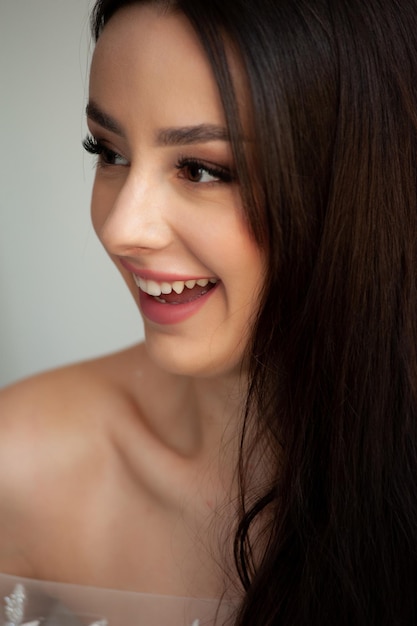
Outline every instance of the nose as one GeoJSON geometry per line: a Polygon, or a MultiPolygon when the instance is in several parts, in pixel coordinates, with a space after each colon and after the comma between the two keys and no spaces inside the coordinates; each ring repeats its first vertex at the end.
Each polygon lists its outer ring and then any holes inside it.
{"type": "Polygon", "coordinates": [[[100,194],[102,203],[110,206],[103,216],[103,220],[99,227],[99,236],[107,251],[115,255],[121,255],[128,250],[139,250],[143,253],[163,249],[171,243],[173,234],[167,216],[168,199],[162,186],[154,181],[140,178],[133,173],[128,176],[120,190],[113,194],[107,190],[108,197],[104,197],[106,192],[102,190],[100,194]]]}

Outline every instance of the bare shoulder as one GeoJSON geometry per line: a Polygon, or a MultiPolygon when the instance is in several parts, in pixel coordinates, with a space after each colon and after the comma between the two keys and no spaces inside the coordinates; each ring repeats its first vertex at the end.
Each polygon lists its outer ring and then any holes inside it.
{"type": "Polygon", "coordinates": [[[31,475],[35,465],[41,471],[46,464],[57,463],[69,453],[72,457],[87,448],[90,455],[94,448],[91,444],[108,435],[108,427],[116,411],[121,416],[132,404],[130,389],[134,386],[135,366],[140,367],[141,359],[140,347],[121,352],[49,371],[18,382],[0,391],[0,470],[0,483],[21,476],[29,467],[31,475]]]}
{"type": "Polygon", "coordinates": [[[143,351],[139,345],[121,352],[59,368],[25,379],[0,390],[0,447],[5,441],[16,438],[22,444],[33,444],[33,438],[52,437],[56,429],[72,430],[79,426],[95,423],[107,413],[106,407],[112,409],[113,405],[123,401],[129,396],[130,388],[134,383],[135,369],[141,367],[143,351]]]}
{"type": "Polygon", "coordinates": [[[33,563],[38,560],[35,554],[39,548],[32,542],[37,541],[39,546],[53,538],[47,536],[49,530],[64,532],[69,509],[88,510],[91,505],[91,493],[95,492],[95,486],[102,483],[103,473],[107,471],[111,454],[111,421],[115,413],[122,416],[130,411],[129,385],[125,381],[135,361],[137,351],[131,350],[40,374],[0,390],[0,571],[30,576],[36,575],[33,563]]]}

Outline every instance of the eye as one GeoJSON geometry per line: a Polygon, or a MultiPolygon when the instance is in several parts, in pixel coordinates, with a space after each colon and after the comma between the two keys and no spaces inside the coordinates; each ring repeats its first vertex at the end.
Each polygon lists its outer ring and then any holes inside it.
{"type": "Polygon", "coordinates": [[[99,155],[98,164],[105,165],[126,166],[130,164],[127,159],[118,153],[112,150],[106,146],[101,142],[97,140],[91,136],[87,136],[82,144],[86,151],[92,154],[99,155]]]}
{"type": "Polygon", "coordinates": [[[230,169],[222,166],[209,163],[190,158],[181,158],[176,166],[183,178],[192,183],[200,184],[215,183],[229,183],[233,181],[234,177],[230,169]]]}

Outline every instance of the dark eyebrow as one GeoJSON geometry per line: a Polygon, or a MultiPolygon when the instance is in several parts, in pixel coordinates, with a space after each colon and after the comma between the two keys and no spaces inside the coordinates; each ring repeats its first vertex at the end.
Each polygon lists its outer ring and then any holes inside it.
{"type": "Polygon", "coordinates": [[[181,127],[166,128],[162,129],[157,132],[157,143],[166,146],[188,145],[213,141],[229,141],[230,139],[226,128],[212,124],[200,124],[200,125],[181,127]]]}
{"type": "MultiPolygon", "coordinates": [[[[163,146],[171,146],[186,145],[216,141],[229,141],[230,139],[226,128],[213,124],[201,124],[190,126],[161,128],[156,134],[156,143],[163,146]]],[[[87,117],[105,129],[118,135],[124,137],[126,136],[122,126],[111,116],[100,109],[94,102],[90,101],[86,108],[87,117]]]]}
{"type": "Polygon", "coordinates": [[[87,117],[105,129],[118,135],[125,137],[125,133],[121,125],[111,116],[102,111],[95,103],[90,101],[86,108],[86,113],[87,117]]]}

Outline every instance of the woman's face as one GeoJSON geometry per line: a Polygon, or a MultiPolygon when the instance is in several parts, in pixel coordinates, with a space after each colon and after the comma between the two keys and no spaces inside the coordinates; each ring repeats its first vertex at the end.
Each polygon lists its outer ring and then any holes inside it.
{"type": "Polygon", "coordinates": [[[147,347],[151,356],[168,371],[196,376],[211,376],[231,372],[240,364],[259,302],[259,296],[263,281],[264,259],[244,221],[238,184],[235,179],[234,165],[218,91],[208,61],[190,25],[182,15],[162,12],[150,5],[133,5],[118,11],[105,28],[97,44],[92,62],[88,122],[91,135],[86,149],[99,154],[92,203],[93,223],[99,238],[122,274],[142,313],[147,347]]]}

